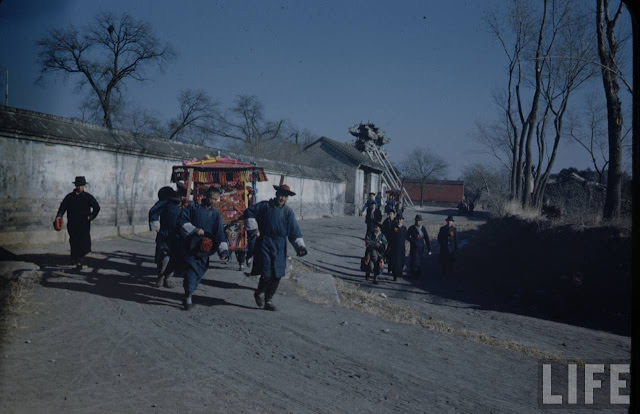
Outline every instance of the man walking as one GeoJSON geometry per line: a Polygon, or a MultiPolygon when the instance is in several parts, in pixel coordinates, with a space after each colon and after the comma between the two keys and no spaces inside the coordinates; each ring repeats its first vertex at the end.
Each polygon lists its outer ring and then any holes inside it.
{"type": "Polygon", "coordinates": [[[422,275],[423,263],[427,255],[431,255],[431,249],[430,240],[426,229],[422,224],[422,219],[421,215],[415,215],[415,224],[409,227],[408,232],[408,236],[410,243],[410,268],[414,277],[422,275]]]}
{"type": "Polygon", "coordinates": [[[156,283],[156,287],[163,287],[172,288],[173,284],[170,279],[171,273],[174,271],[175,259],[177,220],[181,210],[179,206],[180,200],[176,191],[167,186],[161,188],[158,192],[159,199],[149,211],[149,224],[150,230],[157,232],[156,239],[155,261],[157,266],[157,271],[158,277],[156,283]]]}
{"type": "Polygon", "coordinates": [[[369,193],[369,199],[365,205],[366,214],[365,219],[365,223],[367,227],[365,238],[367,238],[373,231],[374,224],[376,223],[375,217],[375,213],[377,208],[374,198],[376,193],[369,193]]]}
{"type": "Polygon", "coordinates": [[[365,278],[368,280],[372,271],[374,275],[372,283],[377,284],[377,278],[381,271],[383,264],[383,258],[388,246],[388,242],[381,230],[382,226],[380,223],[375,223],[373,233],[369,235],[366,239],[365,266],[365,278]]]}
{"type": "Polygon", "coordinates": [[[293,210],[286,205],[289,196],[295,195],[288,185],[282,184],[274,187],[276,194],[275,198],[255,204],[246,209],[244,213],[245,227],[248,231],[257,230],[259,235],[255,248],[255,253],[252,271],[252,275],[260,275],[259,283],[253,295],[257,306],[272,311],[276,310],[273,300],[281,278],[285,275],[287,256],[287,238],[294,247],[298,256],[305,256],[307,252],[303,238],[295,217],[293,210]]]}
{"type": "Polygon", "coordinates": [[[177,225],[181,233],[180,260],[176,270],[183,276],[183,283],[184,291],[183,306],[186,311],[193,307],[192,296],[209,265],[209,256],[217,251],[221,259],[228,259],[229,254],[223,225],[219,214],[213,204],[217,197],[217,191],[214,187],[210,187],[199,205],[192,202],[178,214],[177,225]]]}
{"type": "Polygon", "coordinates": [[[84,176],[77,176],[74,182],[75,190],[65,196],[59,207],[56,218],[62,218],[67,212],[67,228],[69,235],[69,241],[71,249],[71,256],[73,264],[75,264],[77,270],[82,270],[82,258],[91,251],[90,223],[96,218],[100,210],[100,206],[94,197],[90,193],[83,191],[87,183],[84,176]]]}
{"type": "MultiPolygon", "coordinates": [[[[387,212],[388,216],[382,224],[382,232],[390,245],[391,242],[391,236],[394,229],[395,223],[395,219],[396,215],[394,210],[390,210],[387,212]]],[[[392,273],[392,267],[393,269],[392,262],[393,258],[390,254],[390,250],[385,251],[385,259],[387,263],[388,267],[389,273],[392,273]]]]}
{"type": "Polygon", "coordinates": [[[440,255],[439,257],[442,270],[442,275],[450,275],[453,271],[453,267],[458,246],[457,243],[457,233],[453,223],[455,222],[453,218],[450,214],[446,219],[446,224],[440,228],[438,236],[438,241],[440,248],[440,255]]]}
{"type": "Polygon", "coordinates": [[[393,280],[396,281],[398,277],[402,277],[403,273],[406,252],[405,247],[405,243],[408,239],[408,231],[404,224],[404,219],[402,216],[398,215],[394,222],[393,229],[388,239],[389,243],[389,267],[393,275],[393,280]]]}

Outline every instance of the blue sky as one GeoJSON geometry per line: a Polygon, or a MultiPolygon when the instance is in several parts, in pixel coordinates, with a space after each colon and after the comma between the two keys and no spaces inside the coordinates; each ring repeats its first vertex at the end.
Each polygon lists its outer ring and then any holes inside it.
{"type": "MultiPolygon", "coordinates": [[[[61,76],[50,77],[44,85],[34,84],[38,74],[35,43],[50,28],[73,24],[80,27],[87,23],[100,11],[126,12],[149,23],[159,38],[170,43],[177,52],[177,58],[162,72],[152,69],[148,73],[152,80],[141,84],[128,82],[128,97],[135,104],[153,111],[158,117],[169,118],[177,112],[177,96],[183,88],[202,88],[224,107],[229,107],[238,94],[256,94],[264,104],[268,119],[287,118],[301,128],[342,141],[352,139],[346,129],[360,121],[371,121],[386,131],[392,141],[387,148],[393,160],[400,161],[406,152],[417,146],[430,148],[441,155],[450,165],[449,178],[458,178],[466,164],[492,160],[473,139],[475,121],[487,121],[497,118],[492,93],[505,83],[505,58],[496,40],[487,30],[482,16],[502,1],[323,1],[319,0],[203,1],[171,1],[5,0],[0,3],[0,65],[10,67],[10,106],[70,117],[78,116],[78,105],[84,94],[75,90],[73,78],[65,82],[61,76]]],[[[589,165],[587,154],[575,144],[563,143],[554,169],[571,166],[582,168],[589,165]]],[[[597,79],[589,87],[603,89],[597,79]]]]}

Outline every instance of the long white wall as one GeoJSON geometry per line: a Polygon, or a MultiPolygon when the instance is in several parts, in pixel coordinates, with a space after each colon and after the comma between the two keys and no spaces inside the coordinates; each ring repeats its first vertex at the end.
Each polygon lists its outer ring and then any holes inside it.
{"type": "MultiPolygon", "coordinates": [[[[84,175],[89,183],[85,189],[95,196],[101,206],[101,211],[92,228],[93,237],[97,237],[144,231],[148,230],[147,224],[148,210],[157,199],[157,191],[161,186],[170,185],[171,169],[173,165],[179,165],[181,161],[133,154],[122,154],[108,150],[0,136],[0,245],[35,244],[66,240],[66,231],[56,232],[52,229],[52,223],[62,198],[75,187],[72,183],[76,175],[84,175]]],[[[344,214],[345,182],[332,182],[303,177],[285,177],[285,181],[298,194],[288,200],[299,219],[305,219],[344,214]]],[[[274,193],[272,185],[279,182],[280,172],[267,170],[268,182],[259,183],[258,200],[271,198],[274,193]]]]}

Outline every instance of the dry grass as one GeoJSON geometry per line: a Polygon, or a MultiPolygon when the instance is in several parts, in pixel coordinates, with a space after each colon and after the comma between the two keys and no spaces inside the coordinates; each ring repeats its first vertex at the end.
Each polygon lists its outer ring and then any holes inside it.
{"type": "Polygon", "coordinates": [[[521,353],[534,358],[560,361],[563,360],[560,356],[515,342],[499,339],[485,334],[464,329],[457,329],[442,321],[433,319],[429,316],[424,314],[393,303],[385,298],[364,291],[355,286],[336,279],[336,287],[340,295],[340,306],[376,316],[386,320],[398,323],[420,326],[431,331],[451,335],[475,342],[491,346],[496,348],[505,349],[521,353]]]}
{"type": "Polygon", "coordinates": [[[25,307],[30,304],[29,297],[34,285],[38,282],[34,280],[11,280],[3,279],[0,294],[0,335],[4,336],[10,328],[18,328],[17,316],[21,315],[25,307]]]}

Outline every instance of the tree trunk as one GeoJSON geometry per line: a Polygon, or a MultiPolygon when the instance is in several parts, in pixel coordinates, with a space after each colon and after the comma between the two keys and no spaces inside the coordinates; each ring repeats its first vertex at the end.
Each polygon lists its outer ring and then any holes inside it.
{"type": "Polygon", "coordinates": [[[598,51],[601,64],[601,71],[607,106],[608,130],[609,162],[607,178],[607,187],[605,203],[603,211],[603,219],[608,220],[619,216],[621,203],[622,175],[621,137],[622,121],[621,103],[618,96],[619,88],[616,74],[612,69],[616,67],[616,54],[618,46],[613,32],[616,20],[608,20],[608,13],[604,10],[609,6],[605,0],[597,0],[597,29],[598,51]],[[606,40],[605,37],[605,22],[606,24],[606,40]]]}

